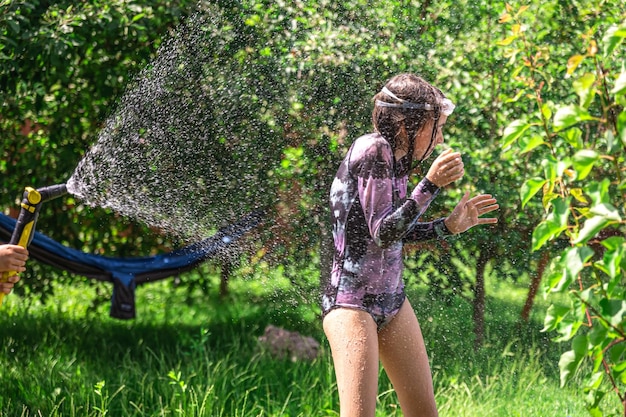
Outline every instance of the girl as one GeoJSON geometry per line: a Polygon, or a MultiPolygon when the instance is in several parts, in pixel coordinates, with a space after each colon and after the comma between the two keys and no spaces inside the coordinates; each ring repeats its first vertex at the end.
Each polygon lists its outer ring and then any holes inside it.
{"type": "Polygon", "coordinates": [[[330,199],[334,244],[333,266],[330,279],[323,290],[323,327],[331,348],[336,374],[342,417],[375,416],[378,382],[378,364],[380,360],[395,389],[405,417],[437,416],[431,373],[420,327],[415,314],[405,295],[402,277],[402,242],[426,240],[460,233],[476,225],[496,223],[497,219],[478,217],[499,208],[491,195],[482,194],[470,199],[467,192],[448,217],[425,223],[417,221],[443,187],[463,177],[464,171],[460,153],[448,149],[437,157],[427,174],[407,197],[407,182],[413,163],[425,160],[443,140],[442,128],[455,106],[437,89],[414,74],[400,74],[390,79],[374,99],[373,121],[375,132],[362,136],[354,142],[340,166],[331,187],[330,199]]]}

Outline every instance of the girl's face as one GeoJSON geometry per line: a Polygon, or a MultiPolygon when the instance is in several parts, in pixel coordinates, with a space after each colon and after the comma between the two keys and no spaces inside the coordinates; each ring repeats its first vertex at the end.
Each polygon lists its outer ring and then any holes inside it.
{"type": "Polygon", "coordinates": [[[447,120],[447,116],[442,114],[441,114],[438,120],[430,119],[416,135],[415,146],[413,157],[414,160],[424,160],[430,156],[436,146],[444,142],[443,133],[443,127],[447,120]],[[434,142],[430,144],[433,126],[436,121],[437,124],[434,142]]]}

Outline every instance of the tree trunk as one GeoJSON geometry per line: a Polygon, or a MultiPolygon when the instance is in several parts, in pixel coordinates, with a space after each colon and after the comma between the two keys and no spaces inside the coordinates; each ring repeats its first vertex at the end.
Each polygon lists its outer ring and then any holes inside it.
{"type": "Polygon", "coordinates": [[[473,290],[473,315],[475,339],[474,344],[476,348],[482,347],[484,340],[484,335],[485,331],[484,326],[485,321],[484,317],[485,311],[485,271],[486,265],[490,258],[487,254],[491,252],[487,247],[481,251],[476,264],[476,281],[473,290]]]}
{"type": "Polygon", "coordinates": [[[220,289],[219,294],[220,298],[226,297],[228,294],[228,281],[230,277],[231,273],[231,264],[226,261],[221,264],[220,271],[220,289]]]}
{"type": "Polygon", "coordinates": [[[527,323],[531,312],[535,297],[542,279],[543,274],[550,258],[549,257],[549,252],[545,250],[542,254],[537,267],[536,273],[531,281],[527,297],[523,308],[521,314],[522,322],[527,323]]]}

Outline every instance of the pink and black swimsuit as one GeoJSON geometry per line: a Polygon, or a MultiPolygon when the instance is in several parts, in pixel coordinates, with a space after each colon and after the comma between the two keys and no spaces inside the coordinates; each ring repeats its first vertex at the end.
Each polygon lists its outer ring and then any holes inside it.
{"type": "Polygon", "coordinates": [[[399,310],[405,299],[404,284],[402,278],[403,261],[402,256],[403,243],[409,241],[421,241],[449,235],[443,218],[430,222],[418,222],[419,218],[439,192],[439,188],[425,178],[416,187],[407,199],[408,174],[397,177],[392,149],[388,142],[378,133],[371,133],[357,139],[341,164],[331,187],[330,196],[331,217],[333,226],[334,250],[333,265],[330,278],[322,290],[322,307],[324,315],[335,308],[341,307],[361,309],[370,313],[380,329],[391,320],[399,310]]]}

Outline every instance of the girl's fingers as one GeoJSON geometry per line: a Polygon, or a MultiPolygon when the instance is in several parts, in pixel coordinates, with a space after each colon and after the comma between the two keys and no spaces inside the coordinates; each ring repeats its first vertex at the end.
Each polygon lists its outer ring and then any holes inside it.
{"type": "MultiPolygon", "coordinates": [[[[468,204],[472,204],[476,210],[479,216],[480,216],[498,209],[499,205],[497,204],[497,200],[490,195],[486,194],[482,194],[475,197],[468,201],[468,204]]],[[[493,223],[497,222],[497,219],[480,219],[479,224],[493,223]]]]}
{"type": "Polygon", "coordinates": [[[475,204],[476,208],[481,209],[489,208],[491,210],[499,208],[499,205],[494,201],[489,201],[487,202],[482,203],[478,204],[475,204]]]}
{"type": "Polygon", "coordinates": [[[474,206],[481,206],[492,205],[497,203],[497,200],[490,195],[478,195],[469,200],[469,203],[474,204],[474,206]]]}
{"type": "Polygon", "coordinates": [[[9,264],[8,267],[9,265],[10,270],[14,270],[17,272],[21,272],[25,270],[25,261],[16,260],[12,260],[9,264]]]}
{"type": "Polygon", "coordinates": [[[481,216],[485,214],[489,213],[498,209],[497,205],[496,207],[491,207],[486,209],[480,210],[479,211],[478,215],[481,216]]]}
{"type": "Polygon", "coordinates": [[[487,211],[484,212],[490,212],[499,209],[499,205],[497,204],[493,204],[489,205],[482,208],[487,211]]]}
{"type": "Polygon", "coordinates": [[[450,149],[447,149],[439,155],[437,159],[442,163],[449,163],[456,160],[461,160],[461,155],[459,152],[455,152],[450,149]]]}
{"type": "Polygon", "coordinates": [[[477,202],[483,200],[489,199],[496,200],[489,194],[480,194],[475,196],[469,201],[475,201],[477,202]]]}
{"type": "Polygon", "coordinates": [[[20,280],[19,276],[15,275],[14,275],[7,278],[7,284],[8,282],[11,286],[16,283],[20,280]]]}

